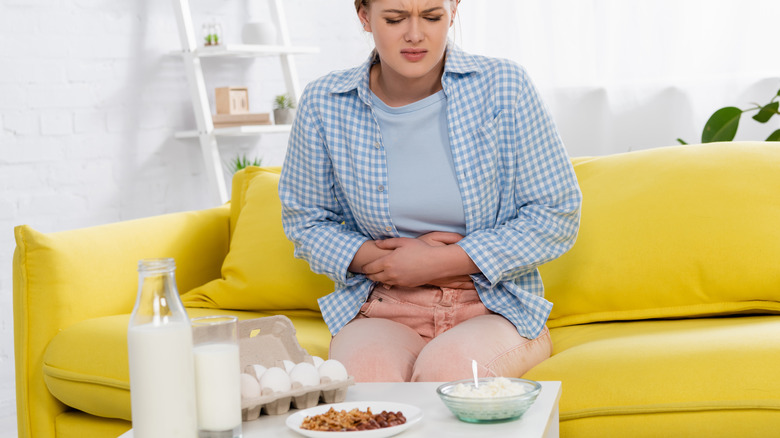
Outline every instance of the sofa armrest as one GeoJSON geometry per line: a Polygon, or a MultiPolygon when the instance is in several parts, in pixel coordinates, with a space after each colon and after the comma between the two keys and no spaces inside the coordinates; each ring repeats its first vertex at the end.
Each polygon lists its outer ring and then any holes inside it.
{"type": "Polygon", "coordinates": [[[26,225],[15,227],[16,248],[13,261],[13,295],[16,380],[19,436],[54,436],[54,417],[66,408],[49,394],[42,376],[42,358],[49,341],[61,330],[77,322],[97,317],[131,313],[136,298],[138,282],[137,263],[140,258],[171,257],[176,261],[176,275],[179,292],[183,293],[220,276],[221,265],[229,249],[229,205],[205,210],[177,213],[57,233],[41,233],[26,225]]]}

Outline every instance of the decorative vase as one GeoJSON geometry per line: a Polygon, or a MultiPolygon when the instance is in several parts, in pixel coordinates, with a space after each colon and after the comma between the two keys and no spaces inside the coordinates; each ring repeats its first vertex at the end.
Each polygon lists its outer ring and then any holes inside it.
{"type": "Polygon", "coordinates": [[[273,109],[274,117],[274,123],[279,125],[280,124],[292,124],[295,117],[295,109],[284,108],[284,109],[273,109]]]}
{"type": "Polygon", "coordinates": [[[270,22],[249,22],[244,25],[242,29],[242,41],[246,44],[269,45],[275,45],[277,42],[277,30],[275,25],[270,22]]]}

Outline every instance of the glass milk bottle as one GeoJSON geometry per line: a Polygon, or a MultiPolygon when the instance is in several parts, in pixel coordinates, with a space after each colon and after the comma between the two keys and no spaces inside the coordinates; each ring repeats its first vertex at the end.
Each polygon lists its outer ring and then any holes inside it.
{"type": "Polygon", "coordinates": [[[197,437],[197,423],[195,401],[193,346],[191,327],[188,316],[180,300],[174,277],[175,265],[173,258],[141,259],[138,266],[139,276],[138,295],[128,328],[128,347],[133,434],[135,438],[177,437],[192,438],[197,437]]]}

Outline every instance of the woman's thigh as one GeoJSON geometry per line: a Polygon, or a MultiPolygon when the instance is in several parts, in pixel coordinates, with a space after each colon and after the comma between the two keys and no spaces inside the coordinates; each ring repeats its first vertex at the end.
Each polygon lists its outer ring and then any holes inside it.
{"type": "Polygon", "coordinates": [[[552,345],[547,327],[537,339],[530,340],[521,336],[513,324],[500,315],[493,314],[474,317],[437,336],[426,345],[419,354],[415,363],[412,376],[412,381],[450,381],[472,377],[471,364],[472,360],[477,360],[479,376],[520,377],[533,367],[550,356],[552,351],[552,345]]]}
{"type": "Polygon", "coordinates": [[[339,331],[332,339],[330,349],[330,358],[338,360],[344,364],[350,374],[354,377],[357,382],[369,382],[373,381],[394,382],[410,381],[414,365],[418,355],[425,345],[426,341],[414,330],[403,324],[386,319],[378,318],[359,318],[352,321],[339,331]]]}

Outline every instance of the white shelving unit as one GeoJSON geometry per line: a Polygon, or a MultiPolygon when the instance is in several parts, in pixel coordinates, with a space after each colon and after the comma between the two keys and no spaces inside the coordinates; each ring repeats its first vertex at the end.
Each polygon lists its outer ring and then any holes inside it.
{"type": "Polygon", "coordinates": [[[198,138],[208,178],[213,189],[215,199],[223,203],[229,199],[223,171],[223,166],[218,141],[218,137],[256,135],[290,132],[290,125],[249,125],[225,128],[214,128],[201,62],[202,58],[279,56],[286,87],[286,91],[296,104],[301,91],[292,55],[316,53],[320,50],[316,47],[292,47],[283,7],[283,0],[268,0],[271,12],[271,20],[277,28],[279,45],[221,44],[217,46],[207,47],[198,46],[189,0],[173,0],[179,31],[182,48],[177,54],[181,56],[195,116],[197,129],[175,133],[175,138],[198,138]]]}

